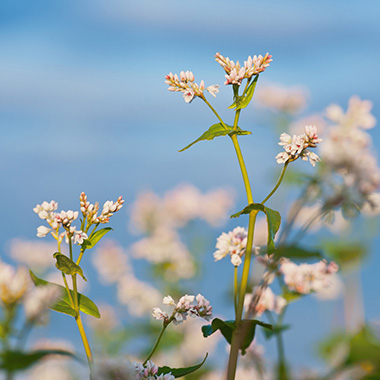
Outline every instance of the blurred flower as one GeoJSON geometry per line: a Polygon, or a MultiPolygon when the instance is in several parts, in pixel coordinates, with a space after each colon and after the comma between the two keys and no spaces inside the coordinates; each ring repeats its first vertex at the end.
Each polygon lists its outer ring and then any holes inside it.
{"type": "Polygon", "coordinates": [[[7,305],[11,305],[16,303],[21,300],[31,285],[31,283],[28,271],[25,267],[18,267],[17,269],[5,263],[0,260],[0,300],[3,304],[7,305]]]}
{"type": "Polygon", "coordinates": [[[252,294],[247,294],[247,295],[244,301],[247,312],[249,312],[252,307],[252,302],[254,298],[255,293],[259,291],[261,292],[260,296],[257,302],[255,302],[254,309],[254,315],[260,316],[266,311],[273,311],[278,314],[281,313],[282,309],[286,306],[287,302],[282,296],[276,296],[268,286],[264,289],[260,289],[257,285],[253,290],[252,294]]]}
{"type": "Polygon", "coordinates": [[[369,216],[373,216],[378,215],[380,214],[380,193],[376,192],[378,193],[372,193],[367,196],[366,201],[363,206],[362,211],[365,214],[369,216]]]}
{"type": "Polygon", "coordinates": [[[34,269],[39,270],[43,270],[53,266],[56,262],[52,255],[57,249],[57,245],[53,243],[47,243],[43,241],[39,241],[19,239],[14,239],[10,241],[9,249],[9,253],[12,258],[13,259],[34,269]]]}
{"type": "Polygon", "coordinates": [[[99,245],[92,257],[92,262],[98,273],[101,282],[110,284],[118,281],[124,276],[131,273],[131,269],[126,252],[115,242],[110,240],[106,240],[99,245]]]}
{"type": "Polygon", "coordinates": [[[195,269],[194,262],[189,252],[185,246],[181,241],[177,232],[167,227],[163,226],[159,229],[157,228],[151,236],[144,238],[132,245],[131,250],[135,258],[143,258],[155,264],[167,264],[165,266],[163,274],[165,278],[175,280],[181,278],[190,278],[194,275],[195,269]]]}
{"type": "Polygon", "coordinates": [[[363,130],[374,127],[376,121],[371,113],[372,103],[367,100],[361,100],[357,97],[350,97],[349,104],[346,113],[337,105],[331,105],[326,110],[327,117],[337,124],[330,127],[324,139],[324,143],[321,147],[321,153],[324,163],[324,170],[323,175],[340,176],[341,180],[335,181],[336,185],[333,191],[337,194],[331,196],[332,200],[340,198],[342,203],[347,200],[361,207],[372,193],[378,190],[380,186],[380,169],[376,159],[371,149],[372,144],[370,135],[363,130]]]}
{"type": "Polygon", "coordinates": [[[267,53],[264,57],[260,55],[258,56],[254,55],[253,57],[249,56],[246,62],[241,67],[239,61],[235,62],[231,60],[227,57],[222,56],[220,53],[216,53],[215,58],[218,63],[222,66],[226,73],[226,80],[225,84],[235,84],[240,85],[243,79],[247,78],[248,79],[264,71],[268,67],[270,62],[272,62],[272,56],[267,53]]]}
{"type": "Polygon", "coordinates": [[[33,368],[28,375],[27,379],[30,380],[75,380],[76,378],[71,372],[67,365],[59,361],[55,360],[50,360],[48,361],[44,361],[37,364],[33,368]]]}
{"type": "Polygon", "coordinates": [[[289,290],[297,292],[301,294],[318,293],[322,293],[325,299],[331,294],[331,298],[336,297],[336,287],[335,274],[339,269],[337,264],[333,262],[328,263],[324,260],[318,262],[314,264],[296,264],[287,259],[284,258],[280,266],[280,271],[284,276],[284,281],[289,290]]]}
{"type": "Polygon", "coordinates": [[[222,235],[217,238],[217,242],[216,246],[217,250],[214,253],[215,262],[220,260],[228,255],[232,256],[231,257],[231,261],[234,266],[238,266],[242,263],[241,257],[245,252],[247,240],[247,231],[242,227],[237,227],[233,230],[228,233],[222,233],[222,235]]]}
{"type": "Polygon", "coordinates": [[[98,333],[102,335],[106,335],[114,329],[120,325],[120,322],[116,311],[111,305],[102,304],[98,305],[100,312],[100,318],[88,318],[88,322],[91,327],[98,333]]]}
{"type": "Polygon", "coordinates": [[[155,288],[149,284],[136,279],[133,275],[127,275],[120,279],[117,284],[117,297],[120,302],[128,307],[129,313],[133,316],[142,316],[150,312],[153,306],[160,302],[161,296],[160,292],[155,288]]]}
{"type": "Polygon", "coordinates": [[[60,299],[62,295],[62,291],[58,286],[54,285],[48,285],[46,286],[36,287],[30,292],[26,295],[24,302],[24,308],[26,316],[29,321],[37,322],[38,324],[38,319],[41,317],[42,313],[46,311],[49,307],[53,305],[60,299]]]}
{"type": "Polygon", "coordinates": [[[295,114],[302,110],[305,106],[307,101],[308,93],[305,88],[299,87],[285,87],[275,84],[262,87],[257,91],[257,95],[256,99],[262,106],[273,109],[273,110],[286,113],[295,114]]]}
{"type": "Polygon", "coordinates": [[[140,379],[137,374],[138,372],[136,368],[135,363],[130,363],[127,359],[123,358],[106,358],[102,357],[95,360],[91,372],[91,380],[133,380],[140,379]]]}

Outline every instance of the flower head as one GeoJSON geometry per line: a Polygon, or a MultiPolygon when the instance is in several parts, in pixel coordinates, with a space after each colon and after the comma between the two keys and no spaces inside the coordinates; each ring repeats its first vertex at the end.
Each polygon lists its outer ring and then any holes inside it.
{"type": "Polygon", "coordinates": [[[247,240],[247,232],[245,228],[241,227],[237,227],[233,230],[228,233],[222,233],[222,235],[218,237],[216,246],[217,250],[214,254],[215,261],[218,261],[228,255],[232,256],[231,257],[231,261],[234,266],[238,266],[242,263],[241,257],[245,252],[247,240]]]}
{"type": "Polygon", "coordinates": [[[187,319],[188,314],[192,317],[200,317],[207,320],[210,320],[212,313],[212,307],[209,301],[200,294],[196,296],[186,294],[180,298],[177,304],[171,296],[165,296],[163,300],[163,304],[171,306],[172,310],[170,315],[165,311],[164,311],[159,308],[152,308],[152,314],[153,318],[159,320],[164,320],[165,325],[172,322],[176,325],[180,324],[187,319]]]}
{"type": "MultiPolygon", "coordinates": [[[[194,74],[190,71],[181,71],[180,76],[170,73],[165,76],[165,83],[169,85],[168,91],[178,92],[182,92],[184,99],[186,103],[190,103],[195,97],[204,97],[205,82],[202,80],[199,85],[194,82],[194,74]]],[[[219,87],[218,85],[213,85],[206,88],[209,93],[215,97],[219,87]]]]}
{"type": "Polygon", "coordinates": [[[301,135],[294,135],[292,137],[286,133],[282,133],[280,136],[280,141],[278,144],[284,148],[285,152],[279,153],[276,158],[278,164],[285,163],[288,161],[293,161],[300,157],[303,160],[309,160],[312,166],[315,166],[316,163],[320,161],[320,159],[318,155],[308,150],[307,148],[315,148],[318,143],[322,141],[318,136],[318,132],[316,127],[308,125],[309,126],[305,126],[305,132],[301,135]]]}
{"type": "Polygon", "coordinates": [[[260,55],[258,56],[254,55],[253,57],[249,56],[242,66],[240,65],[239,61],[235,62],[231,60],[227,57],[222,56],[220,53],[216,53],[215,58],[218,63],[222,66],[226,73],[226,80],[225,84],[235,84],[240,85],[243,79],[247,78],[248,79],[264,71],[269,65],[272,60],[272,56],[267,53],[264,57],[260,55]]]}

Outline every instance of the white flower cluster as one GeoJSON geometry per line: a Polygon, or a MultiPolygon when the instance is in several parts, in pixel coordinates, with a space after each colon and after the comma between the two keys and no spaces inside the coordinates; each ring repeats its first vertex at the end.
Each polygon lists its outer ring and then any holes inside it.
{"type": "Polygon", "coordinates": [[[62,211],[59,213],[55,212],[58,206],[58,203],[54,201],[48,202],[44,201],[41,205],[38,204],[33,210],[41,219],[45,220],[49,224],[50,228],[42,225],[37,228],[37,237],[44,237],[50,232],[57,241],[61,242],[64,237],[67,239],[70,237],[75,244],[82,244],[84,240],[89,237],[82,231],[77,231],[75,227],[71,225],[73,221],[77,219],[79,214],[76,210],[75,212],[71,210],[67,211],[62,211]],[[60,234],[59,231],[60,227],[63,227],[66,231],[60,234]]]}
{"type": "Polygon", "coordinates": [[[231,60],[227,57],[222,56],[220,53],[216,53],[215,58],[218,63],[222,66],[226,73],[226,80],[225,84],[235,84],[240,85],[243,79],[247,78],[247,79],[264,71],[269,65],[272,60],[272,56],[267,53],[264,57],[261,55],[258,56],[254,55],[253,57],[249,56],[247,60],[242,67],[238,60],[235,64],[235,62],[231,60]]]}
{"type": "Polygon", "coordinates": [[[235,266],[239,266],[242,262],[241,258],[245,252],[246,248],[247,240],[247,230],[242,227],[236,227],[234,230],[227,233],[222,233],[217,239],[216,247],[218,251],[215,251],[213,255],[216,261],[218,261],[229,255],[231,256],[231,263],[235,266]]]}
{"type": "Polygon", "coordinates": [[[123,206],[124,201],[120,195],[116,202],[110,201],[106,201],[103,206],[102,212],[98,216],[99,207],[99,203],[92,204],[87,200],[87,196],[83,191],[80,195],[80,208],[84,218],[87,218],[87,221],[91,224],[100,223],[104,224],[109,222],[109,218],[116,212],[120,210],[123,206]]]}
{"type": "Polygon", "coordinates": [[[163,304],[174,307],[170,315],[166,312],[157,307],[152,309],[152,315],[154,319],[160,320],[164,320],[164,323],[169,324],[172,320],[175,325],[181,324],[185,319],[186,321],[188,314],[192,317],[199,317],[203,318],[208,321],[212,318],[212,307],[209,302],[200,293],[195,297],[192,295],[188,295],[182,296],[177,304],[171,296],[166,296],[163,300],[163,304]],[[193,304],[194,300],[196,300],[196,304],[193,304]]]}
{"type": "Polygon", "coordinates": [[[158,371],[158,366],[151,361],[149,359],[145,366],[143,364],[139,363],[133,363],[135,367],[136,372],[136,376],[135,379],[138,380],[175,380],[175,377],[169,373],[165,374],[157,375],[158,371]]]}
{"type": "Polygon", "coordinates": [[[307,161],[308,159],[313,167],[320,159],[318,155],[306,149],[310,147],[312,148],[316,147],[318,143],[322,141],[318,136],[318,132],[315,126],[307,125],[309,126],[305,126],[305,132],[301,135],[294,135],[292,137],[286,133],[282,133],[280,137],[280,141],[278,144],[284,148],[285,152],[279,153],[276,157],[277,163],[281,164],[289,161],[293,161],[300,157],[301,159],[307,161]]]}
{"type": "Polygon", "coordinates": [[[377,160],[372,150],[372,145],[371,136],[365,131],[374,127],[377,121],[371,113],[372,105],[370,101],[353,96],[349,100],[348,108],[345,113],[339,105],[330,105],[326,110],[326,117],[334,123],[329,129],[324,139],[324,143],[321,148],[321,153],[326,166],[331,172],[338,173],[341,177],[345,186],[352,194],[356,194],[356,203],[363,204],[363,197],[373,209],[378,208],[379,202],[373,203],[371,199],[380,186],[380,169],[378,165],[377,160]]]}
{"type": "Polygon", "coordinates": [[[287,302],[284,297],[280,296],[276,296],[271,289],[268,287],[262,290],[258,287],[254,287],[252,294],[247,294],[247,295],[244,301],[247,312],[254,313],[254,315],[260,316],[266,311],[273,311],[278,314],[281,313],[282,309],[286,306],[287,302]],[[254,297],[256,292],[261,292],[260,296],[255,304],[253,304],[254,297]],[[250,310],[253,306],[254,310],[250,310]]]}
{"type": "Polygon", "coordinates": [[[333,262],[328,263],[324,260],[318,262],[313,264],[296,264],[287,259],[284,259],[280,266],[280,271],[284,276],[284,281],[289,290],[297,292],[301,294],[319,293],[324,298],[334,298],[337,294],[337,277],[335,275],[339,268],[337,264],[333,262]]]}
{"type": "MultiPolygon", "coordinates": [[[[194,83],[194,74],[190,71],[181,71],[179,78],[177,74],[168,73],[165,77],[165,83],[169,85],[168,91],[178,92],[182,92],[184,99],[186,103],[190,103],[195,97],[204,97],[204,93],[205,85],[203,79],[198,86],[198,84],[194,83]]],[[[211,85],[206,89],[214,98],[219,91],[219,85],[211,85]]]]}

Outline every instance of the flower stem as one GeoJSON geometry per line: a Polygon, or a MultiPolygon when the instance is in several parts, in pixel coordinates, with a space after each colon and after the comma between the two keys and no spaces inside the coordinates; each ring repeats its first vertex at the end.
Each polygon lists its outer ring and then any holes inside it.
{"type": "Polygon", "coordinates": [[[289,161],[287,161],[284,165],[281,172],[280,176],[275,186],[272,190],[268,195],[268,196],[260,203],[264,205],[266,201],[270,199],[271,197],[276,191],[280,185],[284,177],[284,175],[289,163],[289,161]]]}
{"type": "Polygon", "coordinates": [[[227,129],[228,129],[227,125],[226,125],[217,112],[207,100],[204,96],[204,95],[199,97],[206,103],[216,116],[219,120],[224,128],[227,129]]]}
{"type": "MultiPolygon", "coordinates": [[[[242,275],[238,300],[238,305],[236,313],[235,328],[232,338],[230,353],[227,372],[227,380],[234,380],[236,372],[239,350],[241,342],[244,337],[244,331],[242,331],[241,321],[243,312],[244,302],[249,276],[251,258],[255,223],[258,210],[253,210],[249,216],[249,220],[247,242],[242,275]]],[[[253,203],[253,197],[247,171],[236,135],[232,135],[231,138],[234,145],[244,182],[248,203],[249,204],[253,203]]],[[[235,124],[239,118],[235,116],[235,124]]]]}
{"type": "Polygon", "coordinates": [[[238,268],[236,265],[234,268],[234,299],[235,315],[235,319],[237,314],[238,300],[238,268]]]}
{"type": "Polygon", "coordinates": [[[154,346],[152,350],[146,359],[143,364],[145,366],[148,361],[153,355],[157,348],[164,333],[169,323],[164,321],[162,330],[161,331],[154,346]]]}
{"type": "Polygon", "coordinates": [[[82,340],[86,354],[87,358],[90,368],[91,370],[91,365],[93,362],[93,358],[89,343],[85,332],[83,324],[81,318],[79,310],[78,313],[76,317],[75,318],[82,340]]]}

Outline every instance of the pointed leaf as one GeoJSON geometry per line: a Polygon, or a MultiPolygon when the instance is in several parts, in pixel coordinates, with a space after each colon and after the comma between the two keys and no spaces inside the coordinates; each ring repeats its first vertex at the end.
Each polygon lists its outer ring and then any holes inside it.
{"type": "Polygon", "coordinates": [[[159,367],[157,374],[158,375],[170,373],[176,378],[182,377],[191,373],[197,370],[201,367],[202,367],[206,360],[208,356],[208,352],[203,361],[200,363],[191,367],[181,368],[171,368],[167,366],[161,367],[159,367]]]}
{"type": "Polygon", "coordinates": [[[303,296],[303,295],[304,294],[293,291],[290,291],[287,287],[283,287],[283,291],[281,295],[287,302],[288,303],[294,302],[295,301],[303,296]]]}
{"type": "Polygon", "coordinates": [[[13,351],[5,351],[0,354],[0,368],[9,372],[13,372],[26,369],[40,360],[44,358],[49,355],[60,355],[75,358],[77,357],[74,354],[70,352],[62,350],[36,350],[31,352],[13,351]]]}
{"type": "Polygon", "coordinates": [[[57,252],[52,256],[57,260],[56,265],[56,267],[61,271],[66,274],[69,275],[79,274],[86,282],[87,280],[84,275],[82,269],[74,262],[71,259],[64,255],[58,252],[57,252]]]}
{"type": "Polygon", "coordinates": [[[259,203],[253,203],[248,205],[242,210],[241,211],[231,215],[230,218],[234,218],[239,217],[244,214],[250,214],[250,212],[254,210],[261,211],[265,213],[265,206],[259,203]]]}
{"type": "Polygon", "coordinates": [[[240,216],[244,214],[248,214],[254,210],[261,211],[265,213],[267,217],[268,232],[267,251],[268,253],[272,253],[275,249],[274,240],[276,233],[277,233],[281,223],[281,218],[280,213],[276,211],[269,208],[259,203],[252,203],[247,206],[241,211],[230,216],[231,218],[235,218],[240,216]]]}
{"type": "Polygon", "coordinates": [[[270,339],[271,337],[289,329],[290,329],[291,326],[289,325],[283,325],[281,326],[273,326],[273,330],[265,329],[263,331],[266,339],[270,339]]]}
{"type": "MultiPolygon", "coordinates": [[[[34,275],[33,271],[29,271],[32,280],[35,286],[39,286],[54,285],[60,287],[62,290],[62,294],[64,294],[59,302],[49,308],[52,310],[73,316],[75,317],[76,315],[75,309],[71,306],[71,302],[67,294],[66,288],[60,285],[54,284],[41,279],[34,275]]],[[[78,299],[79,307],[80,311],[87,314],[95,317],[100,319],[100,314],[98,309],[95,303],[90,299],[82,294],[78,293],[78,299]]],[[[74,292],[70,289],[71,296],[74,297],[74,292]]]]}
{"type": "Polygon", "coordinates": [[[92,233],[88,239],[86,239],[82,245],[85,249],[90,249],[94,247],[108,232],[112,230],[112,228],[108,227],[107,227],[94,232],[95,233],[92,233]]]}
{"type": "Polygon", "coordinates": [[[187,146],[179,151],[180,152],[186,150],[196,143],[200,141],[208,140],[212,140],[216,137],[220,136],[224,136],[228,135],[232,133],[244,135],[250,134],[252,133],[248,131],[244,131],[239,128],[236,131],[232,126],[228,125],[227,124],[227,129],[220,123],[218,123],[213,125],[197,139],[187,146]]]}
{"type": "Polygon", "coordinates": [[[252,99],[255,89],[259,75],[256,75],[255,79],[253,81],[249,86],[243,98],[239,103],[236,108],[236,110],[242,109],[248,106],[252,99]]]}
{"type": "MultiPolygon", "coordinates": [[[[202,330],[204,337],[208,337],[218,330],[220,330],[222,334],[230,345],[232,340],[232,335],[235,328],[235,321],[233,320],[225,321],[215,318],[210,325],[203,326],[202,330]]],[[[254,338],[255,334],[256,325],[259,325],[263,327],[268,329],[272,329],[272,325],[264,323],[258,320],[243,320],[241,330],[242,328],[242,334],[244,337],[240,345],[240,349],[242,350],[242,354],[244,355],[246,350],[249,346],[254,338]]]]}
{"type": "Polygon", "coordinates": [[[279,229],[281,222],[281,217],[279,212],[271,209],[267,207],[265,207],[265,212],[267,216],[268,233],[267,250],[267,254],[272,253],[275,249],[274,240],[275,236],[279,229]]]}

